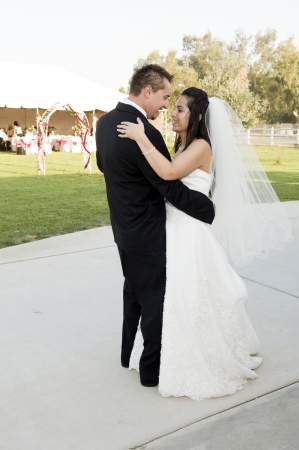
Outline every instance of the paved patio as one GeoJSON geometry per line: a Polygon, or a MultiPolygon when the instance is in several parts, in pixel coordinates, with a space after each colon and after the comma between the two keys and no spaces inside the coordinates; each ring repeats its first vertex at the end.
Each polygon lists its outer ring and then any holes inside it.
{"type": "Polygon", "coordinates": [[[260,339],[263,364],[256,370],[260,378],[249,382],[236,395],[196,402],[186,398],[162,398],[156,388],[145,388],[140,385],[137,373],[121,368],[119,358],[121,331],[122,305],[121,293],[123,280],[117,250],[114,244],[110,227],[99,228],[12,247],[0,250],[0,365],[0,450],[82,450],[175,449],[179,450],[252,449],[298,449],[299,435],[299,329],[298,325],[299,309],[298,257],[299,251],[299,202],[286,202],[286,207],[292,219],[295,241],[288,244],[283,252],[272,251],[267,261],[257,261],[250,266],[239,271],[249,290],[248,313],[260,339]]]}

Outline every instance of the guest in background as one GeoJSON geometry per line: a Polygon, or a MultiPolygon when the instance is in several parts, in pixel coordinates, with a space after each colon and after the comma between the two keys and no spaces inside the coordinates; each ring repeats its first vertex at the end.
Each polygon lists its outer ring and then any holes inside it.
{"type": "Polygon", "coordinates": [[[0,128],[0,140],[1,150],[10,150],[11,148],[11,143],[7,135],[6,130],[5,128],[0,128]]]}
{"type": "Polygon", "coordinates": [[[16,120],[15,122],[14,120],[14,136],[23,136],[23,131],[21,127],[16,120]]]}
{"type": "Polygon", "coordinates": [[[27,128],[25,128],[25,138],[32,139],[33,135],[31,131],[27,128]]]}
{"type": "Polygon", "coordinates": [[[9,139],[6,133],[6,129],[4,128],[0,128],[0,137],[2,137],[4,141],[5,140],[9,140],[9,139]]]}

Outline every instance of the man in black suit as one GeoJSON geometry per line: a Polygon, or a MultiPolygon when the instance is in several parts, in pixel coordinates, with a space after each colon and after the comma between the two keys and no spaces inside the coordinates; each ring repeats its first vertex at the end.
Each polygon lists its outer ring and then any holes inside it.
{"type": "Polygon", "coordinates": [[[165,292],[166,270],[165,198],[176,207],[194,218],[211,224],[214,218],[214,206],[208,197],[201,193],[190,190],[179,181],[164,181],[154,172],[140,151],[134,140],[118,138],[117,125],[124,121],[136,122],[138,116],[143,121],[146,134],[155,147],[166,157],[171,159],[161,133],[146,120],[158,117],[160,109],[167,108],[170,95],[170,83],[173,77],[161,67],[156,65],[148,65],[138,70],[131,79],[129,98],[117,104],[115,109],[103,116],[98,123],[96,135],[98,168],[104,173],[114,239],[118,247],[124,277],[123,300],[123,319],[121,363],[124,368],[128,366],[140,317],[142,334],[144,341],[144,348],[140,361],[140,383],[145,386],[156,386],[158,382],[160,361],[163,304],[165,292]]]}

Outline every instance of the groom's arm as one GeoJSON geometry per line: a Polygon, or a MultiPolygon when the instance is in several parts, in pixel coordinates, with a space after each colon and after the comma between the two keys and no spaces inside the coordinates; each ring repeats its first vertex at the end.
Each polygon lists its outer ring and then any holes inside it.
{"type": "MultiPolygon", "coordinates": [[[[153,170],[148,163],[146,159],[138,148],[137,159],[137,163],[139,168],[147,179],[155,188],[159,192],[174,206],[192,217],[210,224],[214,221],[215,213],[214,206],[211,200],[204,194],[190,189],[179,180],[171,181],[162,180],[153,170]]],[[[145,125],[145,130],[148,137],[152,143],[166,158],[171,159],[167,148],[160,132],[153,127],[145,125]]]]}

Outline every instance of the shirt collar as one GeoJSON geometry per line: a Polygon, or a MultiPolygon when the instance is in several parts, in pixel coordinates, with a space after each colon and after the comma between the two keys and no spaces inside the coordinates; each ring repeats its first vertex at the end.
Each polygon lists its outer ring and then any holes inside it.
{"type": "Polygon", "coordinates": [[[147,118],[147,114],[146,111],[134,102],[128,99],[129,98],[124,98],[122,101],[122,103],[130,105],[137,109],[147,118]]]}

